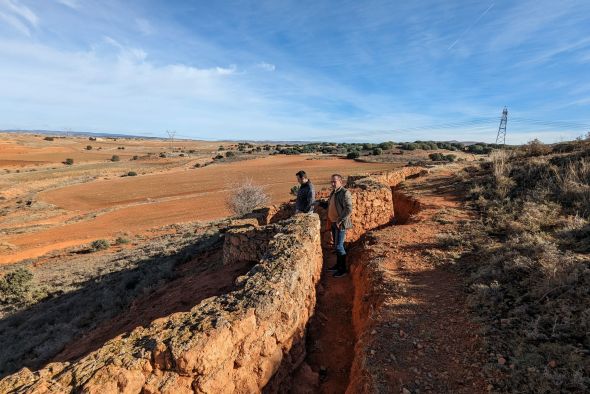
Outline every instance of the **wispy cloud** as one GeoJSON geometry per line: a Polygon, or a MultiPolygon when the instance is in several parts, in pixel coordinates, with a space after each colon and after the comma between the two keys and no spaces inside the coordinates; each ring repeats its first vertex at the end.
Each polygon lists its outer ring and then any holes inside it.
{"type": "Polygon", "coordinates": [[[275,71],[276,67],[274,64],[263,62],[259,63],[256,66],[264,70],[269,71],[275,71]]]}
{"type": "MultiPolygon", "coordinates": [[[[576,91],[589,71],[586,37],[590,35],[590,27],[584,20],[590,12],[590,5],[580,0],[524,0],[514,3],[466,3],[460,0],[393,3],[381,0],[318,2],[303,8],[298,1],[260,2],[245,0],[230,7],[224,2],[124,2],[109,0],[99,2],[0,0],[0,85],[6,94],[0,95],[0,128],[15,124],[27,128],[64,127],[105,131],[156,132],[174,128],[180,134],[203,138],[353,139],[360,140],[460,139],[467,135],[490,141],[498,126],[476,124],[471,128],[417,127],[498,115],[505,104],[512,113],[527,113],[526,117],[584,121],[590,108],[585,90],[576,91]]],[[[516,131],[528,132],[509,122],[509,132],[516,138],[528,138],[516,131]]]]}
{"type": "Polygon", "coordinates": [[[474,26],[487,14],[495,4],[493,1],[465,30],[461,32],[459,36],[448,48],[448,50],[451,50],[463,37],[464,36],[471,31],[474,26]]]}
{"type": "Polygon", "coordinates": [[[153,34],[155,30],[151,23],[146,19],[142,18],[136,18],[135,21],[137,28],[141,33],[145,35],[149,35],[153,34]]]}
{"type": "Polygon", "coordinates": [[[37,27],[39,20],[37,15],[27,7],[13,0],[0,0],[0,18],[20,32],[28,36],[31,36],[31,28],[37,27]]]}
{"type": "Polygon", "coordinates": [[[73,9],[76,10],[80,8],[80,5],[79,0],[57,0],[57,2],[63,5],[73,9]]]}

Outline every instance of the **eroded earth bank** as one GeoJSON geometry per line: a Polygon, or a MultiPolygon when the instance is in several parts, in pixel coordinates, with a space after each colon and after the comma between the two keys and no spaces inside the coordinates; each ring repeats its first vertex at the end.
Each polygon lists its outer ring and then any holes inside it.
{"type": "Polygon", "coordinates": [[[324,232],[325,212],[290,217],[290,205],[262,209],[247,217],[226,223],[206,251],[187,255],[178,264],[176,276],[153,292],[135,299],[124,312],[72,338],[43,366],[21,359],[12,362],[23,369],[0,380],[0,392],[39,393],[85,392],[116,393],[184,393],[318,392],[331,393],[485,392],[488,387],[481,369],[485,362],[477,325],[470,320],[458,277],[443,264],[454,258],[444,241],[444,234],[454,231],[457,221],[470,219],[454,190],[452,174],[439,171],[428,175],[422,168],[407,167],[398,171],[348,179],[348,187],[353,195],[355,228],[348,234],[351,275],[335,280],[321,268],[332,263],[328,233],[324,232]]]}

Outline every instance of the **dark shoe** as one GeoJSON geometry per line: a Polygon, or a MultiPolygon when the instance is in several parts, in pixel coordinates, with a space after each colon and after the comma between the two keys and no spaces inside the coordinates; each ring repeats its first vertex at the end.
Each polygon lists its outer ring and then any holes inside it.
{"type": "Polygon", "coordinates": [[[339,267],[337,262],[336,264],[326,270],[329,272],[333,272],[338,271],[339,267]]]}
{"type": "Polygon", "coordinates": [[[336,271],[333,275],[334,278],[338,278],[343,277],[347,275],[347,272],[345,271],[336,271]]]}

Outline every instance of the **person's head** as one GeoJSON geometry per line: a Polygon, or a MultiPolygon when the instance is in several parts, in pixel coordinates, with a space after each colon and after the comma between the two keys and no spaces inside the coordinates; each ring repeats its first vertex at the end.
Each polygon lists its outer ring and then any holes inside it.
{"type": "Polygon", "coordinates": [[[305,171],[301,170],[296,173],[297,181],[298,179],[299,184],[303,184],[307,182],[309,180],[305,171]]]}
{"type": "Polygon", "coordinates": [[[334,190],[335,190],[343,186],[343,177],[339,174],[333,174],[331,177],[331,185],[334,190]]]}

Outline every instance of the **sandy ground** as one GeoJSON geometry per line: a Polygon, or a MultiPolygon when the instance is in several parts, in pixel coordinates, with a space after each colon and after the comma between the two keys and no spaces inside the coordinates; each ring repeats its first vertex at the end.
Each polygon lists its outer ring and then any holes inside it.
{"type": "Polygon", "coordinates": [[[336,172],[346,175],[390,169],[400,164],[364,163],[324,156],[307,155],[287,156],[281,155],[261,157],[249,160],[215,164],[196,169],[190,164],[204,157],[210,158],[221,143],[192,142],[186,149],[195,149],[195,156],[190,158],[156,159],[145,162],[123,160],[124,155],[144,154],[149,151],[156,152],[167,147],[167,141],[145,141],[125,140],[89,141],[85,139],[44,141],[42,137],[27,136],[18,140],[3,134],[0,139],[0,154],[3,159],[18,160],[24,167],[17,173],[13,170],[0,175],[0,182],[5,200],[5,209],[0,218],[0,263],[10,263],[38,257],[52,251],[84,244],[100,238],[111,239],[122,234],[129,236],[146,233],[149,229],[176,223],[213,220],[231,215],[224,204],[233,184],[248,179],[264,187],[274,203],[285,202],[292,198],[290,188],[296,184],[295,173],[301,169],[306,170],[317,188],[327,187],[330,175],[336,172]],[[86,144],[103,146],[103,161],[96,162],[96,157],[84,150],[86,144]],[[75,159],[76,166],[57,165],[55,156],[64,161],[64,154],[75,159]],[[138,177],[120,177],[132,166],[137,166],[138,177]],[[108,160],[114,152],[122,157],[121,162],[113,163],[108,160]],[[42,159],[51,162],[50,166],[34,168],[42,159]],[[117,146],[126,146],[124,151],[118,150],[117,146]],[[83,160],[72,154],[83,155],[83,160]]]}

